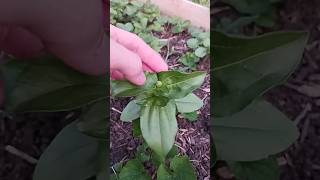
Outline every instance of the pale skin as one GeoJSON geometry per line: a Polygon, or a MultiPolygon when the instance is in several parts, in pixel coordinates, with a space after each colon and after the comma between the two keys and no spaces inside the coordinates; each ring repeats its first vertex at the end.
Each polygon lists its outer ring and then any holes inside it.
{"type": "MultiPolygon", "coordinates": [[[[67,65],[81,72],[91,75],[103,75],[107,73],[107,66],[110,62],[111,79],[126,79],[137,85],[143,85],[145,81],[144,71],[156,72],[165,71],[169,68],[159,54],[151,48],[140,38],[134,34],[125,31],[108,24],[104,24],[106,16],[104,11],[107,7],[103,0],[62,0],[31,0],[27,1],[13,0],[0,0],[0,50],[18,57],[34,57],[44,53],[49,52],[60,58],[67,65]],[[110,29],[110,39],[107,34],[107,29],[110,29]],[[109,47],[110,49],[110,58],[107,53],[109,47]],[[108,48],[108,40],[111,44],[108,48]]],[[[0,86],[0,104],[3,100],[3,87],[0,86]]]]}

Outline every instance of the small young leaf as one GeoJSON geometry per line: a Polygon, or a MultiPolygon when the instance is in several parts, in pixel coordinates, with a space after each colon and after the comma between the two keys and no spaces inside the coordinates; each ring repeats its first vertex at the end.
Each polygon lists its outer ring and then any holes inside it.
{"type": "Polygon", "coordinates": [[[164,90],[162,91],[162,95],[173,99],[177,99],[182,98],[186,96],[192,92],[194,90],[200,87],[203,82],[206,75],[206,72],[202,72],[198,71],[190,73],[184,73],[176,71],[169,71],[165,72],[162,72],[158,73],[159,82],[160,80],[164,85],[164,90]]]}
{"type": "Polygon", "coordinates": [[[139,105],[134,101],[136,100],[131,100],[133,101],[130,101],[122,112],[120,118],[121,121],[127,122],[131,122],[136,119],[139,118],[140,114],[140,105],[139,105]]]}
{"type": "Polygon", "coordinates": [[[194,112],[184,113],[181,114],[183,117],[184,118],[190,121],[191,122],[193,122],[197,120],[198,116],[197,112],[195,110],[194,112]]]}
{"type": "Polygon", "coordinates": [[[191,69],[196,69],[196,64],[199,60],[199,59],[194,53],[188,52],[182,56],[179,60],[182,64],[190,68],[191,69]]]}
{"type": "Polygon", "coordinates": [[[203,104],[202,100],[195,95],[196,94],[190,93],[190,94],[184,97],[185,98],[175,99],[175,101],[177,108],[178,112],[185,113],[191,112],[195,111],[199,109],[203,106],[203,104]]]}
{"type": "Polygon", "coordinates": [[[199,43],[198,39],[194,38],[190,38],[192,39],[188,39],[187,42],[187,46],[190,48],[195,49],[199,47],[199,43]]]}
{"type": "Polygon", "coordinates": [[[117,23],[116,26],[126,31],[131,32],[134,30],[134,25],[133,27],[132,23],[127,23],[125,24],[121,23],[117,23]]]}
{"type": "Polygon", "coordinates": [[[146,91],[147,91],[154,86],[157,81],[157,76],[158,75],[154,74],[147,73],[146,76],[147,79],[144,85],[145,86],[138,86],[131,83],[125,80],[115,80],[111,81],[111,89],[112,91],[111,95],[115,97],[127,97],[136,96],[146,91]]]}
{"type": "Polygon", "coordinates": [[[207,54],[207,49],[203,47],[198,47],[195,51],[195,55],[200,58],[202,58],[206,56],[207,54]]]}
{"type": "Polygon", "coordinates": [[[144,167],[142,163],[139,160],[135,159],[131,159],[133,160],[129,160],[125,166],[122,169],[119,175],[119,179],[122,180],[151,180],[151,178],[144,169],[144,167]]]}

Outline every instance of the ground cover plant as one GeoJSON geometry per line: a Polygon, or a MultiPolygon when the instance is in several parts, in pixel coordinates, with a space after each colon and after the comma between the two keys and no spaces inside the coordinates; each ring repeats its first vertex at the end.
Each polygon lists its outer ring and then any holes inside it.
{"type": "Polygon", "coordinates": [[[217,170],[226,163],[236,179],[264,179],[269,180],[280,179],[280,172],[278,162],[278,155],[292,145],[297,139],[299,134],[298,130],[292,121],[285,115],[267,101],[264,95],[273,87],[283,84],[299,65],[301,60],[304,49],[308,39],[308,34],[305,32],[275,32],[249,38],[242,35],[234,36],[223,33],[215,30],[212,34],[212,40],[214,63],[211,74],[213,81],[213,87],[215,87],[214,100],[211,105],[213,110],[212,131],[214,146],[213,156],[216,157],[211,165],[215,166],[213,170],[217,170]]]}
{"type": "MultiPolygon", "coordinates": [[[[113,179],[131,179],[133,175],[137,179],[193,179],[209,177],[209,174],[202,173],[199,165],[191,164],[191,156],[184,156],[192,153],[192,149],[186,149],[185,145],[177,146],[179,140],[179,132],[182,126],[189,128],[194,124],[203,122],[196,121],[204,115],[198,112],[208,107],[208,75],[209,66],[205,67],[201,64],[209,63],[208,58],[210,50],[210,37],[209,32],[191,26],[189,22],[176,17],[168,17],[161,14],[158,8],[148,3],[143,3],[135,1],[125,1],[111,0],[111,23],[120,28],[138,35],[154,49],[160,53],[169,65],[170,71],[153,74],[147,73],[147,82],[144,86],[139,88],[125,81],[112,81],[112,99],[111,130],[111,135],[112,151],[118,156],[117,151],[125,151],[116,147],[125,144],[131,148],[127,140],[120,145],[122,133],[118,131],[129,131],[129,141],[134,143],[133,150],[125,150],[133,153],[128,157],[122,153],[119,157],[114,157],[111,168],[114,174],[113,179]],[[207,92],[203,93],[201,89],[205,84],[207,92]],[[198,96],[205,95],[204,102],[198,96]],[[195,90],[195,95],[191,92],[195,90]]],[[[210,139],[201,134],[201,138],[207,140],[206,147],[210,139]]],[[[209,155],[209,148],[205,153],[209,155]]],[[[201,119],[205,121],[210,119],[201,119]]]]}

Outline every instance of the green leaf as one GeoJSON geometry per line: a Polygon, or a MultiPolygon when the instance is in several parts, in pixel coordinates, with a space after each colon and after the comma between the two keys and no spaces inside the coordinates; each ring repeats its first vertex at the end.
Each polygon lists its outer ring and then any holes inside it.
{"type": "Polygon", "coordinates": [[[198,116],[197,111],[193,111],[195,112],[183,113],[181,114],[183,118],[187,119],[188,121],[193,122],[197,120],[198,116]]]}
{"type": "Polygon", "coordinates": [[[119,175],[119,180],[151,180],[151,178],[144,169],[144,167],[142,163],[138,160],[136,159],[134,159],[127,162],[127,163],[122,169],[119,175]]]}
{"type": "Polygon", "coordinates": [[[135,119],[137,120],[133,121],[132,128],[132,132],[134,137],[137,138],[142,135],[140,125],[140,119],[135,119]]]}
{"type": "Polygon", "coordinates": [[[164,164],[162,164],[158,167],[157,174],[157,180],[173,180],[173,178],[171,174],[170,174],[168,169],[166,168],[164,164]]]}
{"type": "Polygon", "coordinates": [[[206,75],[206,72],[199,72],[201,71],[196,72],[188,73],[189,74],[176,71],[168,71],[166,72],[162,72],[158,73],[158,79],[164,84],[163,86],[162,95],[166,97],[168,97],[172,99],[177,99],[182,98],[186,96],[192,92],[194,90],[200,87],[202,84],[206,75]]]}
{"type": "Polygon", "coordinates": [[[192,165],[189,160],[186,156],[177,156],[173,158],[170,164],[170,169],[166,168],[164,164],[161,164],[158,169],[157,174],[157,179],[160,180],[195,180],[197,179],[195,173],[194,169],[193,169],[192,165]]]}
{"type": "Polygon", "coordinates": [[[207,54],[207,49],[203,47],[198,47],[195,51],[195,55],[200,58],[202,58],[206,56],[207,54]]]}
{"type": "Polygon", "coordinates": [[[80,117],[79,122],[77,125],[78,129],[82,132],[90,136],[106,140],[107,136],[107,119],[108,121],[107,112],[107,102],[108,101],[104,100],[95,103],[89,107],[89,109],[80,117]]]}
{"type": "Polygon", "coordinates": [[[12,60],[0,67],[1,68],[5,83],[5,93],[6,97],[5,102],[5,106],[6,110],[11,111],[27,112],[34,111],[38,112],[43,111],[48,112],[72,110],[102,99],[106,99],[107,95],[106,91],[109,86],[106,76],[96,77],[83,74],[66,66],[62,61],[54,57],[47,56],[43,56],[36,59],[28,60],[12,60]]]}
{"type": "Polygon", "coordinates": [[[210,46],[210,38],[208,38],[204,40],[203,41],[202,43],[204,47],[209,48],[210,46]]]}
{"type": "Polygon", "coordinates": [[[256,161],[248,162],[230,162],[228,163],[232,171],[238,180],[279,180],[280,178],[280,170],[276,158],[271,157],[266,159],[256,161]]]}
{"type": "Polygon", "coordinates": [[[176,110],[174,102],[168,102],[166,106],[162,107],[154,104],[152,102],[143,106],[141,111],[140,124],[141,129],[143,137],[151,149],[157,153],[163,160],[171,149],[174,143],[177,131],[176,110]]]}
{"type": "Polygon", "coordinates": [[[55,138],[49,146],[41,156],[39,162],[38,162],[33,176],[33,180],[71,180],[69,179],[85,180],[95,175],[99,172],[100,168],[99,161],[98,161],[100,153],[99,152],[99,141],[95,139],[85,135],[78,131],[75,122],[74,122],[64,128],[55,138]]]}
{"type": "Polygon", "coordinates": [[[158,75],[154,74],[147,73],[146,76],[147,79],[144,85],[142,86],[138,86],[131,83],[125,80],[115,80],[111,81],[111,88],[112,92],[111,95],[115,97],[127,97],[136,96],[143,93],[147,91],[154,86],[157,81],[157,76],[158,75]]]}
{"type": "MultiPolygon", "coordinates": [[[[163,161],[162,157],[161,157],[155,153],[153,151],[151,154],[151,160],[154,166],[155,165],[157,167],[159,167],[163,161]]],[[[177,146],[173,145],[172,149],[169,152],[166,157],[166,160],[169,160],[173,158],[178,155],[178,150],[177,146]]]]}
{"type": "Polygon", "coordinates": [[[300,62],[308,37],[307,33],[301,32],[281,32],[266,34],[262,36],[251,38],[243,38],[232,36],[227,36],[218,32],[212,32],[213,39],[214,59],[214,64],[210,75],[215,88],[214,97],[215,101],[212,101],[213,113],[214,117],[220,117],[230,115],[243,109],[255,99],[271,88],[284,82],[297,66],[300,62]]]}
{"type": "Polygon", "coordinates": [[[137,12],[138,8],[134,6],[130,5],[126,6],[126,7],[124,11],[124,13],[128,15],[128,16],[132,16],[133,15],[137,12]]]}
{"type": "Polygon", "coordinates": [[[198,39],[194,38],[190,38],[192,39],[188,39],[187,42],[187,46],[190,48],[195,49],[199,47],[199,43],[198,39]]]}
{"type": "Polygon", "coordinates": [[[192,93],[191,93],[186,96],[180,99],[175,99],[175,101],[177,108],[178,112],[185,113],[191,112],[195,111],[199,109],[203,106],[203,103],[201,99],[194,94],[192,93]]]}
{"type": "Polygon", "coordinates": [[[188,52],[182,56],[179,60],[182,64],[190,68],[191,69],[196,69],[196,64],[199,60],[199,59],[194,53],[188,52]]]}
{"type": "Polygon", "coordinates": [[[269,156],[280,152],[288,148],[298,137],[298,131],[294,124],[281,112],[265,101],[259,100],[251,104],[240,112],[230,116],[221,118],[216,118],[212,121],[213,127],[213,137],[217,152],[218,158],[223,160],[238,161],[253,161],[265,158],[269,156]]]}
{"type": "Polygon", "coordinates": [[[122,112],[120,118],[121,121],[127,122],[131,122],[136,119],[139,118],[140,114],[140,105],[139,105],[134,101],[136,100],[131,100],[133,101],[130,101],[122,112]]]}
{"type": "Polygon", "coordinates": [[[134,30],[134,25],[133,27],[132,23],[127,23],[125,24],[121,23],[117,23],[116,26],[126,31],[131,32],[134,30]]]}

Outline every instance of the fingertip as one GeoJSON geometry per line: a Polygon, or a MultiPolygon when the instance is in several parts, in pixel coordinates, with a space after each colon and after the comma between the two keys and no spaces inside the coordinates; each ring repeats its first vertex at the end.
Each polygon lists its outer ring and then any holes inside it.
{"type": "Polygon", "coordinates": [[[143,72],[140,73],[136,76],[126,77],[128,80],[134,84],[141,86],[144,85],[144,84],[146,80],[146,78],[143,72]]]}

